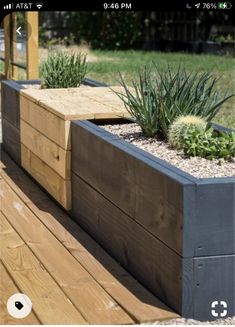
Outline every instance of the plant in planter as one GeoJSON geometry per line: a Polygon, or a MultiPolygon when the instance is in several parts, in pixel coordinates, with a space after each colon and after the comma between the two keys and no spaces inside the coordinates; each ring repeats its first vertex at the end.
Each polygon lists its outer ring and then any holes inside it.
{"type": "Polygon", "coordinates": [[[144,71],[139,73],[139,81],[133,81],[134,93],[127,85],[121,75],[120,83],[126,93],[115,92],[123,101],[127,110],[133,118],[141,127],[144,134],[149,137],[153,137],[155,134],[159,134],[165,139],[167,138],[169,126],[178,116],[193,115],[202,117],[209,121],[216,115],[223,103],[234,95],[221,96],[214,88],[218,80],[208,73],[199,74],[190,72],[189,74],[181,65],[174,74],[169,67],[165,72],[159,72],[154,62],[151,67],[145,67],[144,71]]]}
{"type": "Polygon", "coordinates": [[[206,131],[194,130],[193,129],[188,131],[184,134],[181,146],[183,149],[185,154],[189,156],[197,156],[208,159],[212,160],[213,159],[218,159],[222,158],[226,160],[231,160],[235,155],[235,132],[227,133],[219,131],[214,131],[212,128],[206,131]]]}
{"type": "Polygon", "coordinates": [[[4,147],[21,166],[54,198],[68,211],[71,207],[71,144],[70,121],[74,119],[91,119],[96,120],[128,115],[120,99],[113,94],[111,90],[101,83],[85,78],[87,70],[86,56],[82,54],[70,54],[62,52],[57,52],[50,54],[48,60],[43,63],[41,68],[42,76],[42,88],[21,88],[18,83],[11,81],[3,82],[1,91],[3,104],[4,118],[3,139],[4,147]],[[17,115],[17,125],[9,127],[8,121],[13,120],[13,124],[17,115]],[[14,101],[6,94],[14,95],[14,101]],[[82,83],[88,87],[80,87],[82,83]]]}
{"type": "Polygon", "coordinates": [[[205,120],[203,118],[196,116],[190,115],[192,116],[179,116],[170,126],[168,134],[168,140],[170,145],[174,148],[182,148],[183,143],[184,141],[185,135],[187,135],[189,131],[201,132],[203,133],[206,129],[207,124],[205,120]]]}
{"type": "Polygon", "coordinates": [[[225,159],[234,154],[234,136],[218,134],[205,127],[218,111],[222,103],[232,96],[220,96],[214,89],[217,80],[210,80],[211,74],[188,74],[180,67],[176,73],[169,71],[156,75],[147,67],[144,72],[139,74],[139,83],[134,81],[132,91],[121,77],[121,83],[124,91],[115,91],[132,117],[130,124],[104,125],[100,127],[91,122],[79,121],[72,122],[72,209],[71,214],[88,232],[128,270],[157,296],[183,316],[203,320],[215,319],[211,313],[211,305],[215,299],[223,299],[228,305],[227,316],[235,315],[234,283],[235,263],[234,242],[234,165],[228,161],[222,164],[223,174],[218,171],[216,162],[193,157],[187,160],[182,150],[171,150],[167,144],[169,129],[179,116],[196,115],[195,120],[200,121],[199,129],[189,128],[180,140],[181,146],[189,145],[187,151],[191,151],[191,132],[215,139],[218,146],[211,146],[211,154],[218,156],[219,148],[223,143],[223,149],[220,153],[225,159]],[[148,149],[157,144],[153,152],[148,149]],[[192,170],[185,170],[190,163],[192,170]],[[77,146],[78,138],[81,143],[77,146]],[[161,157],[157,154],[161,151],[161,157]]]}
{"type": "Polygon", "coordinates": [[[41,66],[42,86],[45,88],[60,88],[79,87],[84,79],[87,72],[87,68],[86,55],[81,53],[76,54],[74,53],[69,53],[61,51],[57,51],[48,55],[47,60],[43,62],[41,66]]]}

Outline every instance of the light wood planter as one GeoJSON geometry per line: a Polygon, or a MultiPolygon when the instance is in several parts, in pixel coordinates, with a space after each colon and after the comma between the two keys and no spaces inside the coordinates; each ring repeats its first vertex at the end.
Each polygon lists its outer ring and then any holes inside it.
{"type": "Polygon", "coordinates": [[[72,217],[86,230],[132,274],[162,300],[183,316],[203,320],[212,320],[217,318],[212,315],[212,301],[227,301],[226,317],[235,315],[234,287],[235,259],[235,228],[234,202],[235,190],[234,178],[209,178],[197,179],[175,167],[122,140],[90,122],[72,122],[72,217]]]}
{"type": "MultiPolygon", "coordinates": [[[[110,119],[120,117],[129,116],[128,115],[120,99],[107,87],[90,87],[82,85],[80,88],[58,89],[49,89],[19,88],[15,99],[16,103],[12,104],[12,99],[3,95],[4,119],[9,116],[9,120],[4,122],[3,139],[4,146],[7,151],[43,188],[67,210],[71,209],[71,148],[70,125],[71,120],[89,119],[91,120],[110,119]],[[8,129],[9,122],[13,125],[8,129]]],[[[12,91],[12,86],[16,87],[17,83],[10,81],[5,83],[2,93],[7,86],[12,91]]]]}

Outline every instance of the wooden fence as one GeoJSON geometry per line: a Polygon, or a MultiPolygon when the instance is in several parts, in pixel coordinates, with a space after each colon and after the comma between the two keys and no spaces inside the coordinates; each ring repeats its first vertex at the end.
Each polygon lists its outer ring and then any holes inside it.
{"type": "Polygon", "coordinates": [[[11,79],[18,80],[18,68],[26,70],[26,79],[38,79],[39,75],[39,67],[38,44],[38,12],[25,12],[25,22],[26,52],[26,64],[24,65],[17,62],[17,28],[21,27],[17,23],[17,13],[12,13],[8,15],[4,18],[3,24],[4,28],[4,46],[5,56],[0,58],[0,60],[5,61],[5,72],[0,76],[6,79],[11,79]]]}

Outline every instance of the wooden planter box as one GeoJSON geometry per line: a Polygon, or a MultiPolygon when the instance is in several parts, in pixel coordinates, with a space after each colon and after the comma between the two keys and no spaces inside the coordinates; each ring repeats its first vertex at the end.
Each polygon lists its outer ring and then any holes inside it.
{"type": "Polygon", "coordinates": [[[7,151],[54,199],[68,211],[71,207],[71,152],[70,129],[70,121],[76,119],[90,119],[95,120],[125,116],[127,113],[121,101],[109,88],[101,86],[93,81],[86,80],[85,84],[96,86],[100,86],[92,88],[83,86],[79,88],[57,89],[26,89],[20,88],[15,91],[17,87],[17,83],[11,81],[5,82],[2,92],[4,112],[4,116],[9,118],[3,130],[3,139],[4,147],[7,151]],[[5,95],[5,87],[9,88],[10,92],[15,92],[14,103],[11,97],[5,95]],[[8,121],[11,122],[12,128],[8,129],[8,121]]]}
{"type": "Polygon", "coordinates": [[[132,274],[162,300],[183,316],[203,320],[212,320],[218,318],[212,315],[212,301],[227,301],[226,317],[235,315],[234,286],[235,259],[234,252],[234,178],[207,178],[197,179],[175,167],[120,139],[90,122],[84,121],[72,122],[72,217],[85,229],[132,274]]]}

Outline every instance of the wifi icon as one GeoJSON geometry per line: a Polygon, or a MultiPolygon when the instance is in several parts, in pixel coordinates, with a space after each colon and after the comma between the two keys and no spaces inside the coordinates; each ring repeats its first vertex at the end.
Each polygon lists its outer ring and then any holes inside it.
{"type": "Polygon", "coordinates": [[[37,3],[35,4],[38,9],[41,9],[43,5],[43,3],[37,3]]]}

